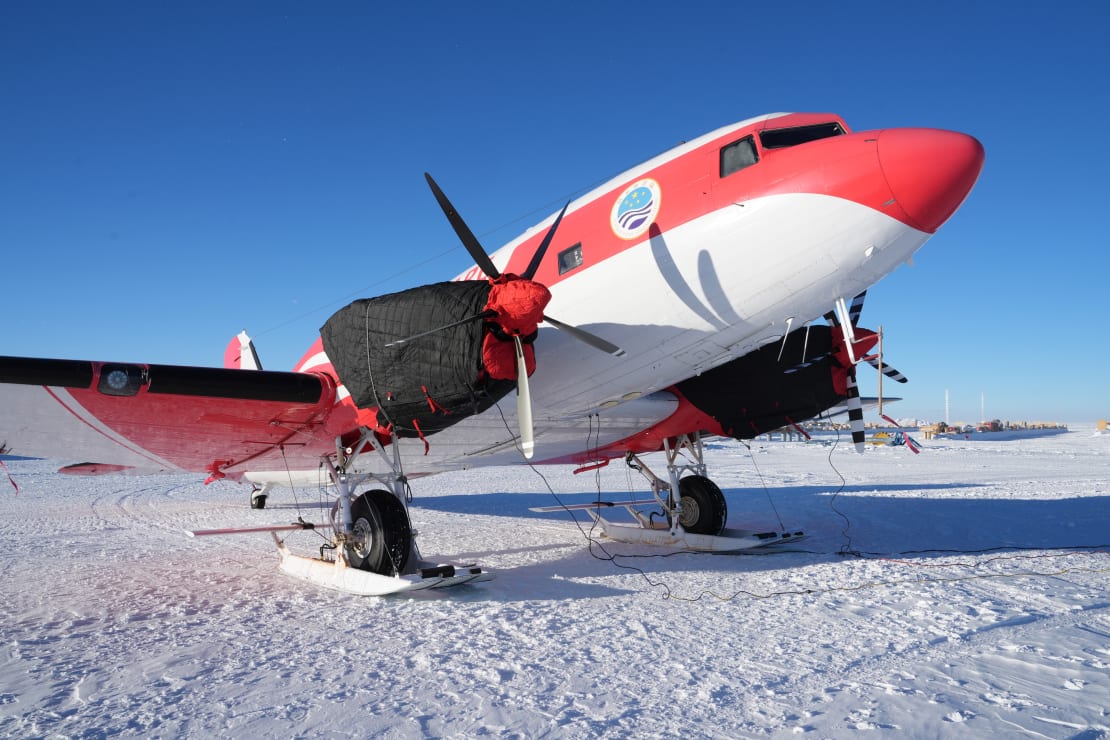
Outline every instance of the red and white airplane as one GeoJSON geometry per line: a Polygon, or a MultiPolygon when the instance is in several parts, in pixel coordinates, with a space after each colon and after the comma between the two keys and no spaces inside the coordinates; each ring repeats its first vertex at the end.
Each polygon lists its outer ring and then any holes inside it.
{"type": "MultiPolygon", "coordinates": [[[[749,438],[847,405],[854,420],[862,417],[854,380],[856,362],[870,360],[875,334],[856,326],[864,291],[913,255],[960,206],[977,180],[985,155],[979,141],[961,133],[919,127],[854,132],[835,114],[777,114],[751,118],[706,134],[624,172],[488,256],[431,176],[432,192],[477,265],[458,279],[352,303],[332,316],[293,372],[263,371],[245,333],[231,341],[223,369],[0,356],[0,444],[11,453],[88,460],[63,469],[73,474],[190,470],[253,484],[252,505],[261,508],[271,487],[331,480],[337,495],[331,519],[335,549],[331,561],[293,555],[280,542],[283,570],[325,585],[370,595],[486,579],[479,568],[422,567],[406,504],[407,480],[419,474],[514,463],[600,465],[621,457],[646,474],[654,495],[650,501],[623,503],[636,520],[632,526],[612,523],[590,510],[611,537],[704,550],[731,550],[789,540],[799,532],[745,533],[725,529],[726,499],[706,475],[701,441],[704,434],[749,438]],[[668,472],[659,478],[637,456],[663,450],[668,472]],[[645,503],[664,509],[659,523],[636,508],[645,503]]],[[[905,377],[879,365],[895,381],[905,377]]]]}

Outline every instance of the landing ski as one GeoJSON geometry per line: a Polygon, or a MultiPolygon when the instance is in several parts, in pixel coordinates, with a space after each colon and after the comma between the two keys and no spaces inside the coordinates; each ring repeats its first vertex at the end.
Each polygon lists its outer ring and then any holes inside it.
{"type": "Polygon", "coordinates": [[[331,561],[291,554],[282,542],[278,544],[281,557],[280,569],[288,575],[324,587],[359,596],[382,596],[399,593],[431,589],[439,589],[492,580],[493,575],[474,565],[459,566],[451,565],[440,565],[423,568],[413,574],[389,576],[351,567],[341,560],[331,561]]]}

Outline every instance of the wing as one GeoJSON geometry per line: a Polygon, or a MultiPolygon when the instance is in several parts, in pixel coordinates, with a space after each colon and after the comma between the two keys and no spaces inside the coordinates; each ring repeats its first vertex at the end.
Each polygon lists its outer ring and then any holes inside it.
{"type": "Polygon", "coordinates": [[[251,466],[315,468],[322,455],[335,451],[335,435],[357,427],[353,408],[336,403],[336,385],[329,376],[321,374],[6,357],[0,357],[0,444],[11,454],[85,460],[67,471],[91,473],[126,470],[208,472],[213,478],[236,477],[251,466]]]}

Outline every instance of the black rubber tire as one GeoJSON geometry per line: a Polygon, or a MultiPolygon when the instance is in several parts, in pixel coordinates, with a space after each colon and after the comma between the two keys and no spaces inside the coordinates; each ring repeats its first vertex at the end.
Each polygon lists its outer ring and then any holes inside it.
{"type": "Polygon", "coordinates": [[[679,522],[688,533],[718,535],[724,529],[727,518],[727,505],[723,493],[713,481],[703,476],[693,475],[681,479],[679,483],[680,499],[682,506],[679,522]]]}
{"type": "Polygon", "coordinates": [[[250,509],[265,509],[267,498],[267,494],[261,494],[256,491],[252,491],[250,502],[250,509]]]}
{"type": "Polygon", "coordinates": [[[411,550],[412,538],[411,526],[404,506],[392,493],[377,489],[365,492],[352,503],[352,523],[356,541],[347,547],[348,560],[351,565],[369,571],[390,576],[403,573],[411,550]]]}

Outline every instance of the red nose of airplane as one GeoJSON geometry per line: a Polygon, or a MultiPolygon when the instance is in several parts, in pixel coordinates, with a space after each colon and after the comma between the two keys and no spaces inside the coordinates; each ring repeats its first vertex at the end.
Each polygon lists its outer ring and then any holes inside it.
{"type": "Polygon", "coordinates": [[[906,214],[911,226],[932,234],[955,212],[969,193],[981,171],[985,156],[982,144],[976,138],[960,133],[935,129],[898,128],[882,130],[877,145],[878,157],[884,176],[897,203],[906,214]]]}

